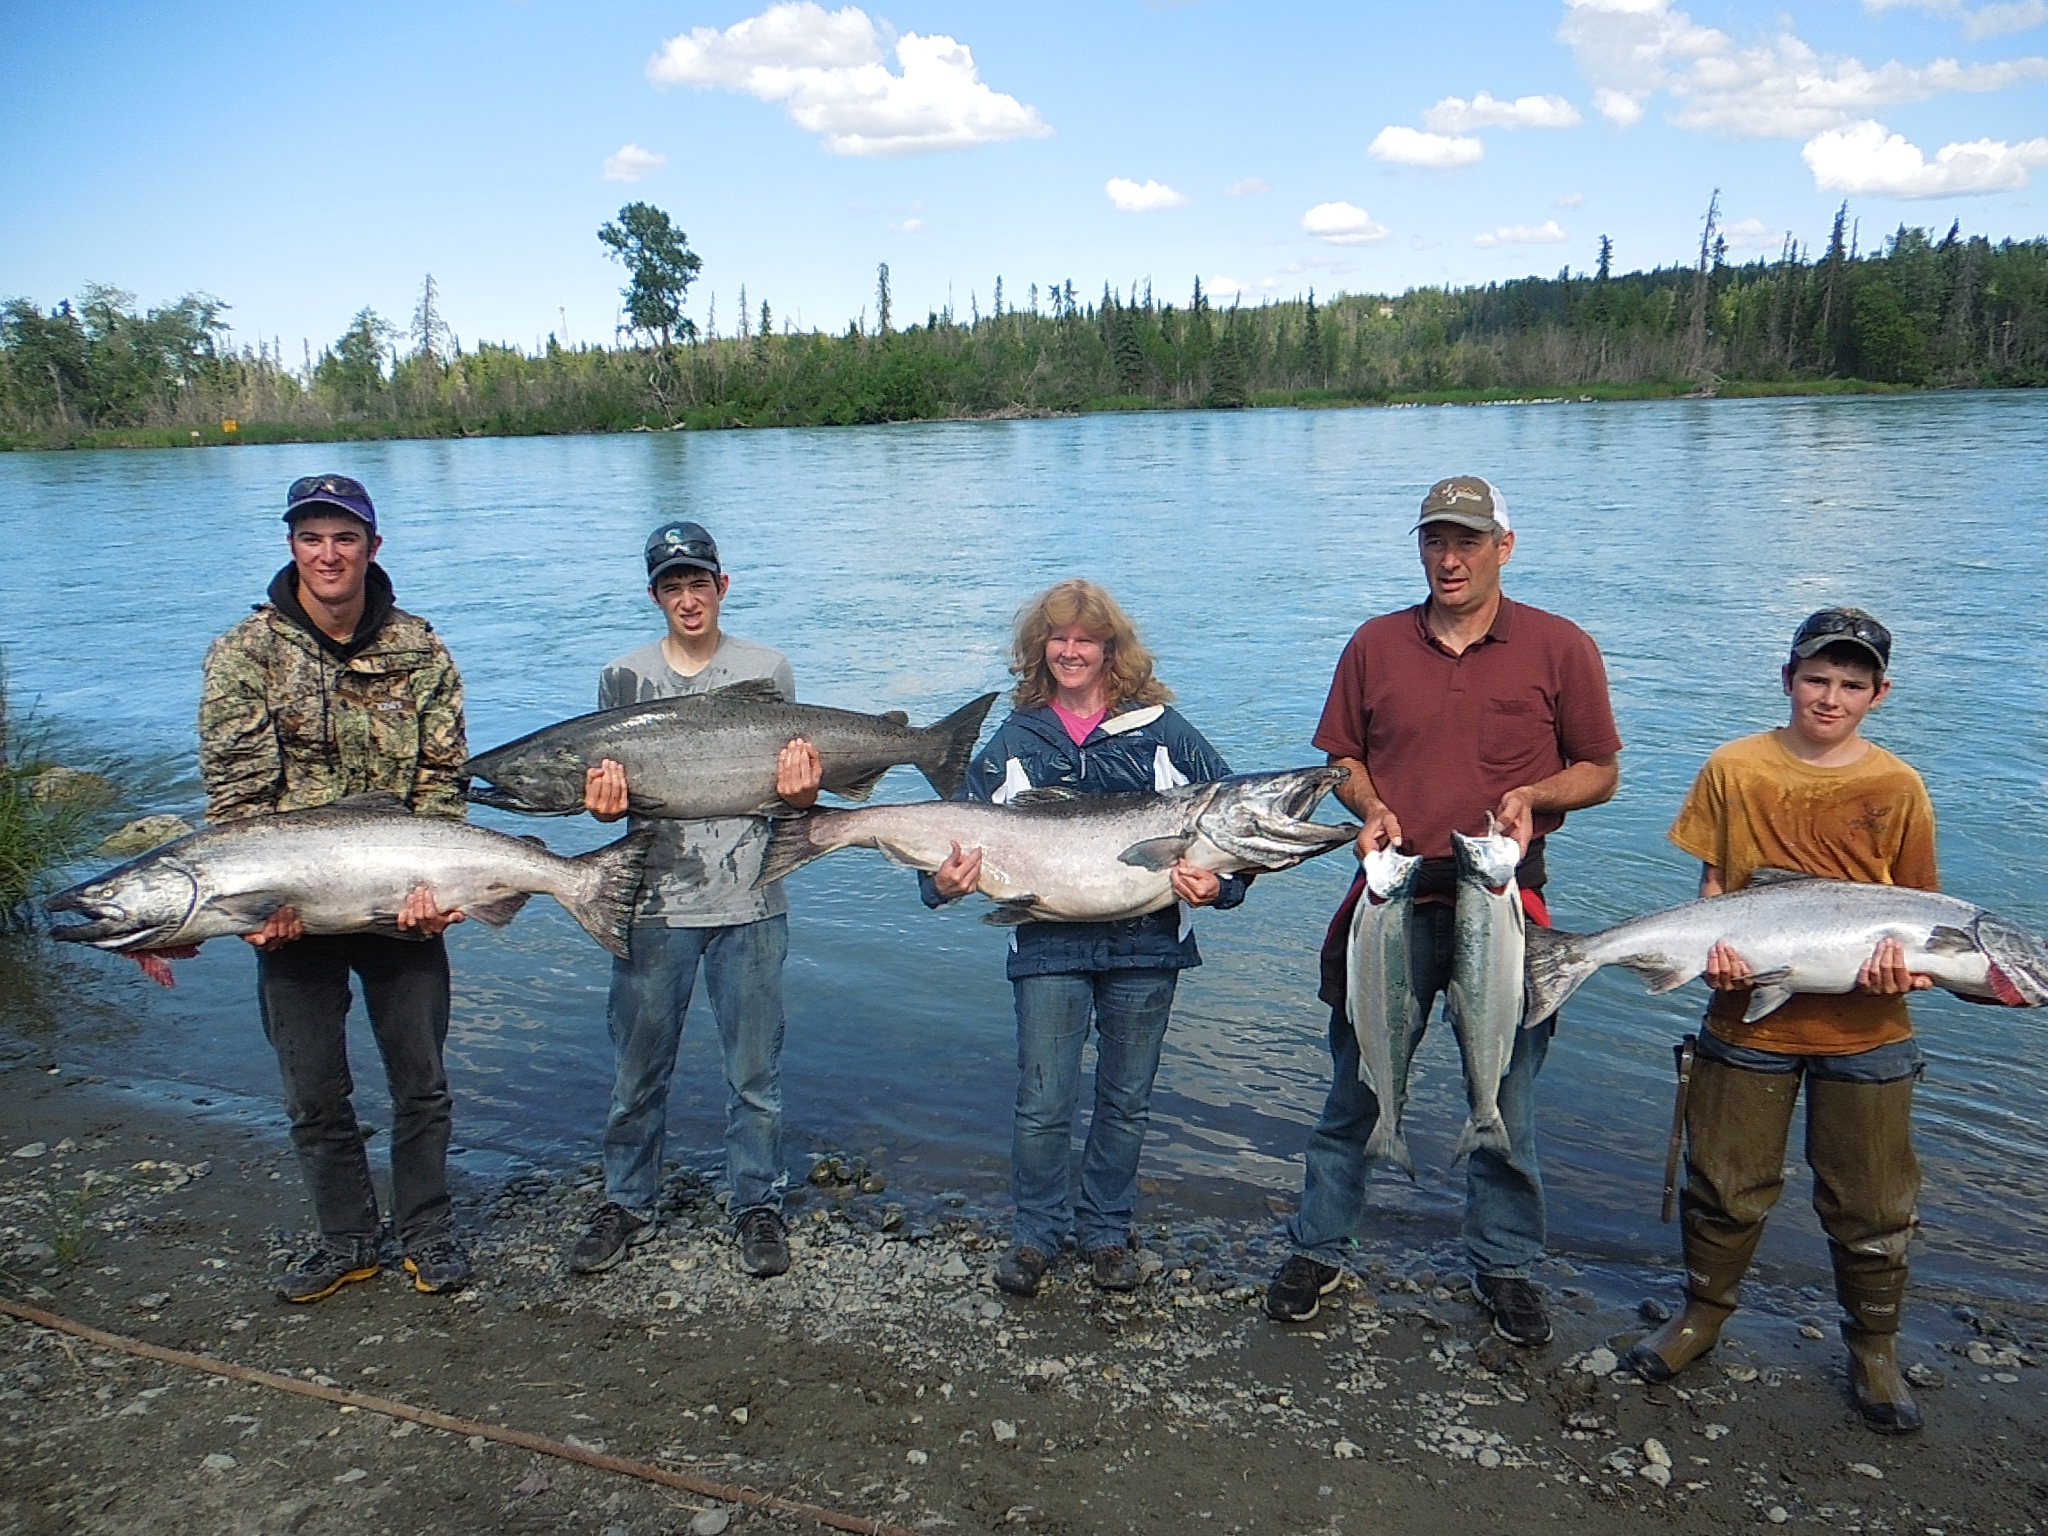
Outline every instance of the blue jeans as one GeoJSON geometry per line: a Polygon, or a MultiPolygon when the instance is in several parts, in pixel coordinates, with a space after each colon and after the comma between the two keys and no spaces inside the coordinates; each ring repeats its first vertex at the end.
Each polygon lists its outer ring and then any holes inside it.
{"type": "MultiPolygon", "coordinates": [[[[1555,1016],[1518,1032],[1508,1071],[1499,1089],[1499,1105],[1511,1144],[1507,1156],[1481,1148],[1469,1158],[1463,1235],[1474,1269],[1482,1275],[1526,1277],[1546,1245],[1545,1201],[1535,1137],[1536,1080],[1555,1029],[1555,1016]]],[[[1359,1045],[1344,1008],[1333,1009],[1328,1030],[1334,1077],[1321,1118],[1307,1141],[1302,1205],[1286,1228],[1295,1250],[1333,1267],[1344,1264],[1364,1212],[1367,1168],[1364,1150],[1380,1111],[1376,1097],[1359,1076],[1359,1045]]],[[[1453,907],[1445,902],[1417,906],[1411,953],[1411,984],[1421,1003],[1418,1013],[1424,1029],[1436,996],[1447,988],[1454,948],[1453,907]]]]}
{"type": "Polygon", "coordinates": [[[1699,1055],[1744,1070],[1777,1075],[1803,1073],[1810,1078],[1824,1081],[1881,1084],[1919,1075],[1924,1061],[1915,1037],[1847,1055],[1799,1056],[1731,1044],[1702,1027],[1696,1046],[1699,1055]]]}
{"type": "Polygon", "coordinates": [[[700,959],[719,1035],[728,1092],[725,1153],[733,1216],[757,1207],[780,1208],[786,1177],[782,1166],[779,1064],[785,1026],[781,975],[787,948],[787,917],[778,915],[751,923],[703,928],[636,926],[630,932],[630,959],[614,961],[607,1012],[617,1072],[602,1146],[607,1199],[647,1218],[654,1212],[663,1173],[668,1092],[700,959]]]}
{"type": "Polygon", "coordinates": [[[1054,1256],[1073,1227],[1082,1252],[1129,1243],[1137,1190],[1137,1169],[1149,1118],[1149,1104],[1178,977],[1173,969],[1118,969],[1013,978],[1018,1034],[1019,1074],[1013,1144],[1012,1193],[1016,1209],[1012,1241],[1054,1256]],[[1071,1153],[1081,1062],[1092,1014],[1098,1039],[1095,1103],[1082,1160],[1079,1201],[1074,1199],[1071,1153]]]}

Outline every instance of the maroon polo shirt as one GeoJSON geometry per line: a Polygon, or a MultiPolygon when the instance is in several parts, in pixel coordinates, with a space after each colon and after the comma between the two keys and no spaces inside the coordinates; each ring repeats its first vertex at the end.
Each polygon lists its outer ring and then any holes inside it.
{"type": "MultiPolygon", "coordinates": [[[[1365,761],[1378,795],[1399,819],[1407,848],[1428,858],[1449,858],[1452,830],[1482,835],[1488,814],[1508,790],[1544,780],[1574,762],[1616,755],[1622,748],[1612,711],[1602,657],[1590,636],[1565,618],[1503,597],[1488,634],[1457,656],[1428,633],[1425,604],[1372,619],[1355,631],[1339,662],[1313,744],[1329,754],[1365,761]]],[[[1563,814],[1537,813],[1533,827],[1537,840],[1563,824],[1563,814]]]]}

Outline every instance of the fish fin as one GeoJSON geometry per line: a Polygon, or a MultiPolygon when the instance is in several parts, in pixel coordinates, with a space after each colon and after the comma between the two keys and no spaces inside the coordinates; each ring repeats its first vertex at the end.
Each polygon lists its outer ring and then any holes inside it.
{"type": "Polygon", "coordinates": [[[1662,995],[1678,989],[1698,975],[1699,971],[1672,965],[1666,957],[1653,955],[1627,957],[1617,962],[1642,979],[1651,995],[1662,995]]]}
{"type": "Polygon", "coordinates": [[[871,797],[890,765],[884,766],[843,786],[834,788],[831,792],[845,800],[864,801],[871,797]]]}
{"type": "Polygon", "coordinates": [[[817,829],[826,824],[826,818],[848,813],[812,810],[771,820],[768,844],[764,853],[761,871],[754,883],[757,890],[785,877],[801,866],[841,845],[821,842],[816,835],[817,829]]]}
{"type": "Polygon", "coordinates": [[[889,710],[881,713],[878,718],[899,726],[909,726],[909,717],[906,711],[899,710],[889,710]]]}
{"type": "Polygon", "coordinates": [[[369,813],[394,814],[413,814],[412,809],[403,798],[389,791],[370,791],[341,798],[327,804],[322,809],[369,813]]]}
{"type": "Polygon", "coordinates": [[[468,915],[494,928],[501,928],[508,925],[530,899],[532,893],[521,891],[497,900],[469,906],[465,910],[468,915]]]}
{"type": "Polygon", "coordinates": [[[1483,1119],[1476,1113],[1468,1115],[1453,1153],[1452,1166],[1456,1166],[1478,1150],[1488,1150],[1504,1157],[1510,1153],[1511,1146],[1504,1122],[1497,1110],[1492,1115],[1483,1119]]]}
{"type": "Polygon", "coordinates": [[[1554,1015],[1565,1002],[1600,966],[1586,957],[1579,945],[1584,936],[1557,929],[1528,925],[1525,931],[1525,1001],[1522,1026],[1528,1027],[1554,1015]]]}
{"type": "Polygon", "coordinates": [[[1118,855],[1119,863],[1155,872],[1170,870],[1189,848],[1191,839],[1184,837],[1161,837],[1144,840],[1129,846],[1118,855]]]}
{"type": "Polygon", "coordinates": [[[627,798],[629,811],[642,816],[657,815],[666,803],[660,799],[636,793],[629,789],[627,798]]]}
{"type": "Polygon", "coordinates": [[[1034,910],[1039,899],[1034,895],[1025,895],[1002,901],[983,915],[982,922],[992,926],[1015,926],[1035,920],[1034,910]]]}
{"type": "MultiPolygon", "coordinates": [[[[1779,981],[1760,982],[1752,993],[1743,1017],[1745,1023],[1753,1023],[1767,1016],[1781,1007],[1793,996],[1793,989],[1779,981]]],[[[1781,971],[1767,974],[1782,976],[1787,973],[1781,971]]]]}
{"type": "Polygon", "coordinates": [[[1008,804],[1019,807],[1044,806],[1073,803],[1083,797],[1079,791],[1064,787],[1045,787],[1023,790],[1012,796],[1008,804]]]}
{"type": "Polygon", "coordinates": [[[773,678],[755,678],[736,682],[709,691],[703,696],[733,702],[757,701],[762,702],[787,703],[773,678]]]}
{"type": "Polygon", "coordinates": [[[1366,1160],[1390,1164],[1399,1168],[1413,1181],[1416,1177],[1412,1156],[1399,1123],[1398,1115],[1389,1115],[1383,1107],[1365,1148],[1366,1160]]]}
{"type": "Polygon", "coordinates": [[[1770,866],[1762,866],[1751,872],[1744,888],[1769,887],[1816,880],[1822,878],[1805,872],[1770,866]]]}
{"type": "Polygon", "coordinates": [[[876,849],[891,863],[900,867],[923,870],[924,866],[917,861],[908,850],[878,839],[875,845],[876,849]]]}
{"type": "Polygon", "coordinates": [[[956,795],[964,779],[985,718],[998,696],[993,692],[978,697],[920,733],[939,742],[940,750],[937,762],[929,766],[921,762],[917,765],[940,798],[951,799],[956,795]]]}
{"type": "MultiPolygon", "coordinates": [[[[175,988],[175,978],[165,953],[153,951],[129,951],[127,956],[138,964],[148,979],[165,988],[175,988]]],[[[197,954],[195,948],[190,953],[197,954]]]]}
{"type": "MultiPolygon", "coordinates": [[[[642,827],[614,842],[575,857],[571,862],[579,868],[575,890],[563,904],[577,923],[609,952],[622,959],[629,958],[630,932],[649,849],[659,834],[655,828],[642,827]]],[[[519,907],[513,903],[503,917],[508,923],[519,907]]],[[[506,902],[492,904],[503,909],[506,902]]]]}
{"type": "Polygon", "coordinates": [[[1967,930],[1948,925],[1936,925],[1923,945],[1931,953],[1951,953],[1964,954],[1977,952],[1979,946],[1976,936],[1967,930]]]}
{"type": "Polygon", "coordinates": [[[547,845],[541,837],[533,834],[517,834],[517,840],[526,843],[547,852],[547,845]]]}

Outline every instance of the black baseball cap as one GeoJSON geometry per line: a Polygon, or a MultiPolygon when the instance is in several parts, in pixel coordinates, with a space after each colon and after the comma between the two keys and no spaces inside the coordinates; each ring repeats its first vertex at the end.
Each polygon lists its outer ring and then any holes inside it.
{"type": "Polygon", "coordinates": [[[1858,608],[1842,607],[1821,610],[1811,615],[1800,625],[1793,638],[1792,655],[1797,660],[1808,660],[1831,645],[1852,645],[1868,652],[1875,661],[1881,678],[1888,670],[1892,639],[1890,632],[1870,614],[1858,608]]]}
{"type": "Polygon", "coordinates": [[[350,477],[337,474],[323,474],[304,477],[294,481],[288,489],[284,521],[291,523],[301,516],[340,513],[356,517],[374,534],[378,525],[372,499],[361,483],[350,477]]]}
{"type": "Polygon", "coordinates": [[[645,549],[648,582],[652,586],[666,571],[680,567],[700,569],[715,575],[722,574],[718,549],[711,535],[699,524],[688,520],[664,524],[648,537],[645,549]]]}

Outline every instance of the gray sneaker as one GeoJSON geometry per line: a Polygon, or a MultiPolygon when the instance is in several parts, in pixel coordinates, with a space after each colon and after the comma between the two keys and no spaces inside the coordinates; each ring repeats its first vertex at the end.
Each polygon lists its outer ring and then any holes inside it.
{"type": "Polygon", "coordinates": [[[345,1285],[373,1278],[381,1269],[376,1239],[324,1238],[307,1255],[273,1279],[273,1290],[282,1300],[293,1303],[312,1303],[329,1297],[345,1285]]]}
{"type": "Polygon", "coordinates": [[[460,1290],[470,1282],[473,1274],[472,1265],[464,1248],[452,1235],[442,1234],[408,1246],[402,1265],[411,1276],[415,1290],[423,1294],[443,1294],[460,1290]]]}
{"type": "Polygon", "coordinates": [[[779,1276],[789,1270],[791,1259],[784,1222],[779,1212],[764,1205],[742,1212],[736,1222],[741,1264],[748,1274],[760,1278],[779,1276]]]}
{"type": "Polygon", "coordinates": [[[629,1255],[630,1249],[649,1241],[655,1234],[655,1223],[614,1202],[606,1202],[601,1207],[572,1250],[569,1268],[576,1274],[592,1274],[606,1271],[622,1263],[629,1255]]]}

